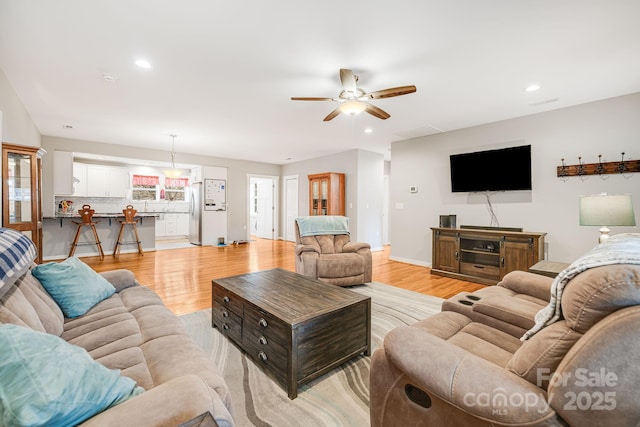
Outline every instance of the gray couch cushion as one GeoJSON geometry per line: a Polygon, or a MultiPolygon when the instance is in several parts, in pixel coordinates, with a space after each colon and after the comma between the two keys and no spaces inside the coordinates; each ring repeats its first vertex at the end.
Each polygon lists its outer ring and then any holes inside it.
{"type": "Polygon", "coordinates": [[[207,358],[187,334],[181,319],[168,310],[157,294],[150,289],[143,286],[132,286],[99,303],[83,316],[75,319],[66,319],[62,336],[66,340],[87,350],[94,359],[112,369],[121,369],[123,374],[134,379],[139,385],[147,390],[186,374],[195,374],[204,379],[207,384],[219,394],[225,404],[229,404],[230,398],[228,389],[221,374],[212,361],[207,358]]]}
{"type": "Polygon", "coordinates": [[[49,333],[60,336],[63,330],[63,315],[61,310],[34,276],[28,271],[11,286],[9,290],[0,300],[0,323],[10,323],[29,327],[37,331],[49,333]]]}

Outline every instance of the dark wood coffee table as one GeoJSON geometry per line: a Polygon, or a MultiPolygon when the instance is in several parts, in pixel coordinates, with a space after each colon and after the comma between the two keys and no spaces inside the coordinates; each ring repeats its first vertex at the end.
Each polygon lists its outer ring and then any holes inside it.
{"type": "Polygon", "coordinates": [[[237,345],[266,373],[286,390],[290,399],[297,397],[298,387],[320,376],[341,364],[360,354],[370,355],[371,346],[371,299],[349,290],[282,269],[275,269],[212,280],[212,324],[237,345]]]}

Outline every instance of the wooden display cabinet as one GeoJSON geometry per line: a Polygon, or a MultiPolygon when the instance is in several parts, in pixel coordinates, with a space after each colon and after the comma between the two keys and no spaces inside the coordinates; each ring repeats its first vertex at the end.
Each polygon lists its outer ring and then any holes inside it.
{"type": "Polygon", "coordinates": [[[309,185],[309,215],[338,215],[345,216],[345,175],[341,173],[328,172],[324,173],[308,175],[309,185]]]}
{"type": "Polygon", "coordinates": [[[545,233],[512,231],[497,229],[434,228],[432,228],[433,245],[432,250],[432,274],[441,275],[486,284],[496,284],[508,273],[515,270],[527,271],[531,266],[543,259],[544,241],[545,233]]]}
{"type": "Polygon", "coordinates": [[[37,251],[36,263],[42,262],[42,206],[41,187],[42,155],[47,152],[38,147],[31,147],[2,143],[2,176],[3,180],[2,195],[2,227],[14,229],[28,236],[35,244],[37,251]]]}

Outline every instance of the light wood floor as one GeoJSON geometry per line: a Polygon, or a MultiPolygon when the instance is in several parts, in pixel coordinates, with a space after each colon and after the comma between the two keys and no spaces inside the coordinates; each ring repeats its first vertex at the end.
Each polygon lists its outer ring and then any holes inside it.
{"type": "MultiPolygon", "coordinates": [[[[148,252],[141,256],[137,254],[121,254],[118,259],[107,254],[103,262],[97,257],[82,258],[85,262],[98,272],[120,268],[128,269],[133,272],[140,283],[151,288],[159,294],[163,301],[174,313],[179,315],[211,307],[211,279],[218,278],[278,267],[295,272],[294,255],[294,243],[285,241],[257,239],[248,244],[219,247],[206,246],[148,252]]],[[[389,246],[383,251],[373,252],[373,280],[395,286],[431,295],[447,298],[463,291],[471,292],[485,286],[479,284],[433,275],[428,268],[389,260],[389,246]]]]}

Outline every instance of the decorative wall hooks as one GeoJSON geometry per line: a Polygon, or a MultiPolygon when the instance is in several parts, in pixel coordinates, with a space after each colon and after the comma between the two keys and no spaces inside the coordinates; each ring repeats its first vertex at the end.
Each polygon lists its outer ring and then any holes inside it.
{"type": "Polygon", "coordinates": [[[592,163],[586,164],[582,162],[582,157],[578,157],[578,164],[567,165],[564,158],[561,159],[562,163],[560,166],[557,166],[557,177],[561,178],[565,181],[568,177],[577,176],[581,177],[589,175],[625,174],[629,173],[640,172],[640,160],[624,160],[625,152],[621,152],[621,161],[607,162],[602,162],[602,155],[598,155],[598,163],[592,163]]]}

